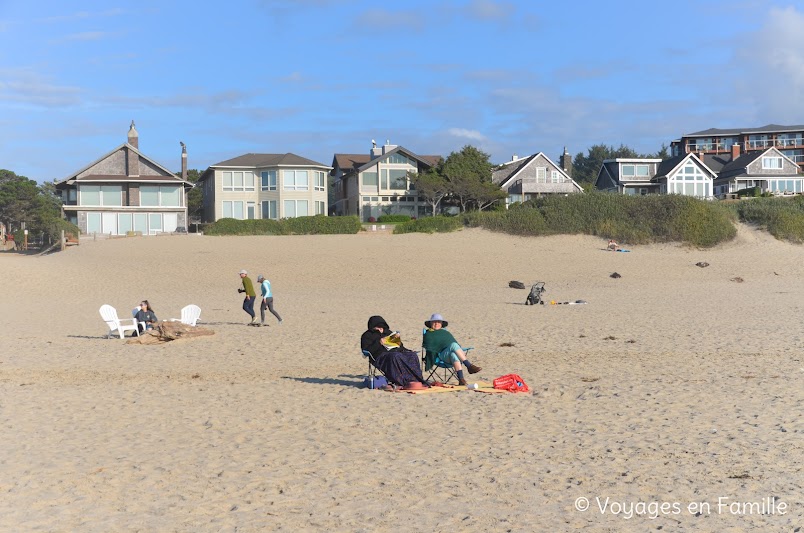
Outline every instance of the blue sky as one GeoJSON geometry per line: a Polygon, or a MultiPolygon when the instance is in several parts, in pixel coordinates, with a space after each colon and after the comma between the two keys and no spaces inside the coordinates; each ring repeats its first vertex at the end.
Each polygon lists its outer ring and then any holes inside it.
{"type": "Polygon", "coordinates": [[[469,143],[489,153],[494,164],[540,151],[555,159],[566,147],[573,156],[598,143],[630,146],[640,152],[654,152],[680,135],[703,129],[804,123],[804,3],[745,0],[661,3],[642,0],[567,2],[468,0],[439,0],[391,2],[352,0],[234,0],[229,2],[145,1],[0,1],[0,167],[41,182],[62,179],[125,142],[130,120],[136,121],[141,152],[174,171],[180,170],[180,140],[187,144],[189,168],[201,168],[246,153],[293,153],[330,165],[334,153],[368,153],[373,139],[403,146],[421,155],[447,155],[469,143]]]}

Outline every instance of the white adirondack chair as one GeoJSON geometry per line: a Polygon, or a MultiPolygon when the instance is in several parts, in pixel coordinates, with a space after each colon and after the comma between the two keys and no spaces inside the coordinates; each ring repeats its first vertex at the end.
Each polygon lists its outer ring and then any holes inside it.
{"type": "Polygon", "coordinates": [[[200,318],[201,310],[199,306],[191,304],[184,307],[181,311],[181,319],[171,319],[171,321],[179,321],[184,324],[195,327],[197,322],[200,318]]]}
{"type": "Polygon", "coordinates": [[[136,319],[119,319],[115,308],[110,305],[104,305],[100,307],[99,312],[109,329],[107,334],[107,338],[110,338],[112,333],[116,331],[121,339],[124,339],[126,331],[134,331],[138,337],[139,335],[139,331],[137,327],[136,319]]]}

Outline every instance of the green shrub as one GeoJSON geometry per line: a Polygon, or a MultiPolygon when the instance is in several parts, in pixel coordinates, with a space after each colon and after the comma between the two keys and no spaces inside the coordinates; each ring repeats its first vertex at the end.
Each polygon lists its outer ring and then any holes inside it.
{"type": "Polygon", "coordinates": [[[716,203],[679,195],[662,195],[632,196],[595,192],[565,196],[547,196],[527,201],[520,206],[501,213],[493,212],[464,214],[465,225],[518,235],[583,234],[599,236],[606,239],[614,239],[621,243],[639,244],[654,242],[680,241],[696,246],[706,247],[731,239],[737,234],[733,224],[734,214],[729,209],[716,203]]]}
{"type": "Polygon", "coordinates": [[[394,234],[412,233],[415,232],[423,233],[446,232],[456,231],[463,226],[462,219],[458,217],[435,216],[437,217],[427,217],[406,222],[396,225],[394,229],[394,234]]]}
{"type": "Polygon", "coordinates": [[[799,243],[804,241],[804,196],[799,195],[791,198],[754,198],[730,204],[730,208],[736,213],[740,221],[756,225],[766,230],[776,238],[799,243]]]}
{"type": "Polygon", "coordinates": [[[402,223],[410,221],[411,219],[410,215],[396,214],[389,215],[380,215],[376,222],[383,223],[402,223]]]}
{"type": "Polygon", "coordinates": [[[330,217],[322,215],[304,217],[290,218],[279,220],[262,219],[250,220],[238,220],[230,218],[221,219],[210,225],[205,229],[205,234],[210,235],[278,235],[301,234],[353,234],[358,232],[361,227],[360,221],[356,216],[330,217]]]}

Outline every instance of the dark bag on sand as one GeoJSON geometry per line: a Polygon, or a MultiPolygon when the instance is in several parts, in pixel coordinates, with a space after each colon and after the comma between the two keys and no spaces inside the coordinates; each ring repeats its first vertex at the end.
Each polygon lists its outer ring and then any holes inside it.
{"type": "Polygon", "coordinates": [[[385,376],[375,376],[372,383],[372,377],[368,376],[363,379],[363,384],[365,388],[374,389],[380,389],[388,385],[388,382],[385,376]]]}

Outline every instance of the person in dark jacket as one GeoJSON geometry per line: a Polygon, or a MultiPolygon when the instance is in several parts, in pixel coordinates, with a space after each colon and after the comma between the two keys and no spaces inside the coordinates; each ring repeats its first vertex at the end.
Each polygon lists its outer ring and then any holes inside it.
{"type": "Polygon", "coordinates": [[[143,300],[140,305],[135,315],[135,316],[140,334],[147,330],[153,329],[154,325],[158,322],[158,320],[152,308],[147,300],[143,300]]]}
{"type": "Polygon", "coordinates": [[[391,383],[404,387],[413,382],[420,382],[426,385],[422,373],[418,354],[414,351],[407,350],[399,341],[399,346],[392,346],[395,344],[392,331],[385,320],[380,316],[373,316],[368,319],[367,330],[361,335],[361,349],[371,353],[374,366],[380,370],[391,383]]]}

